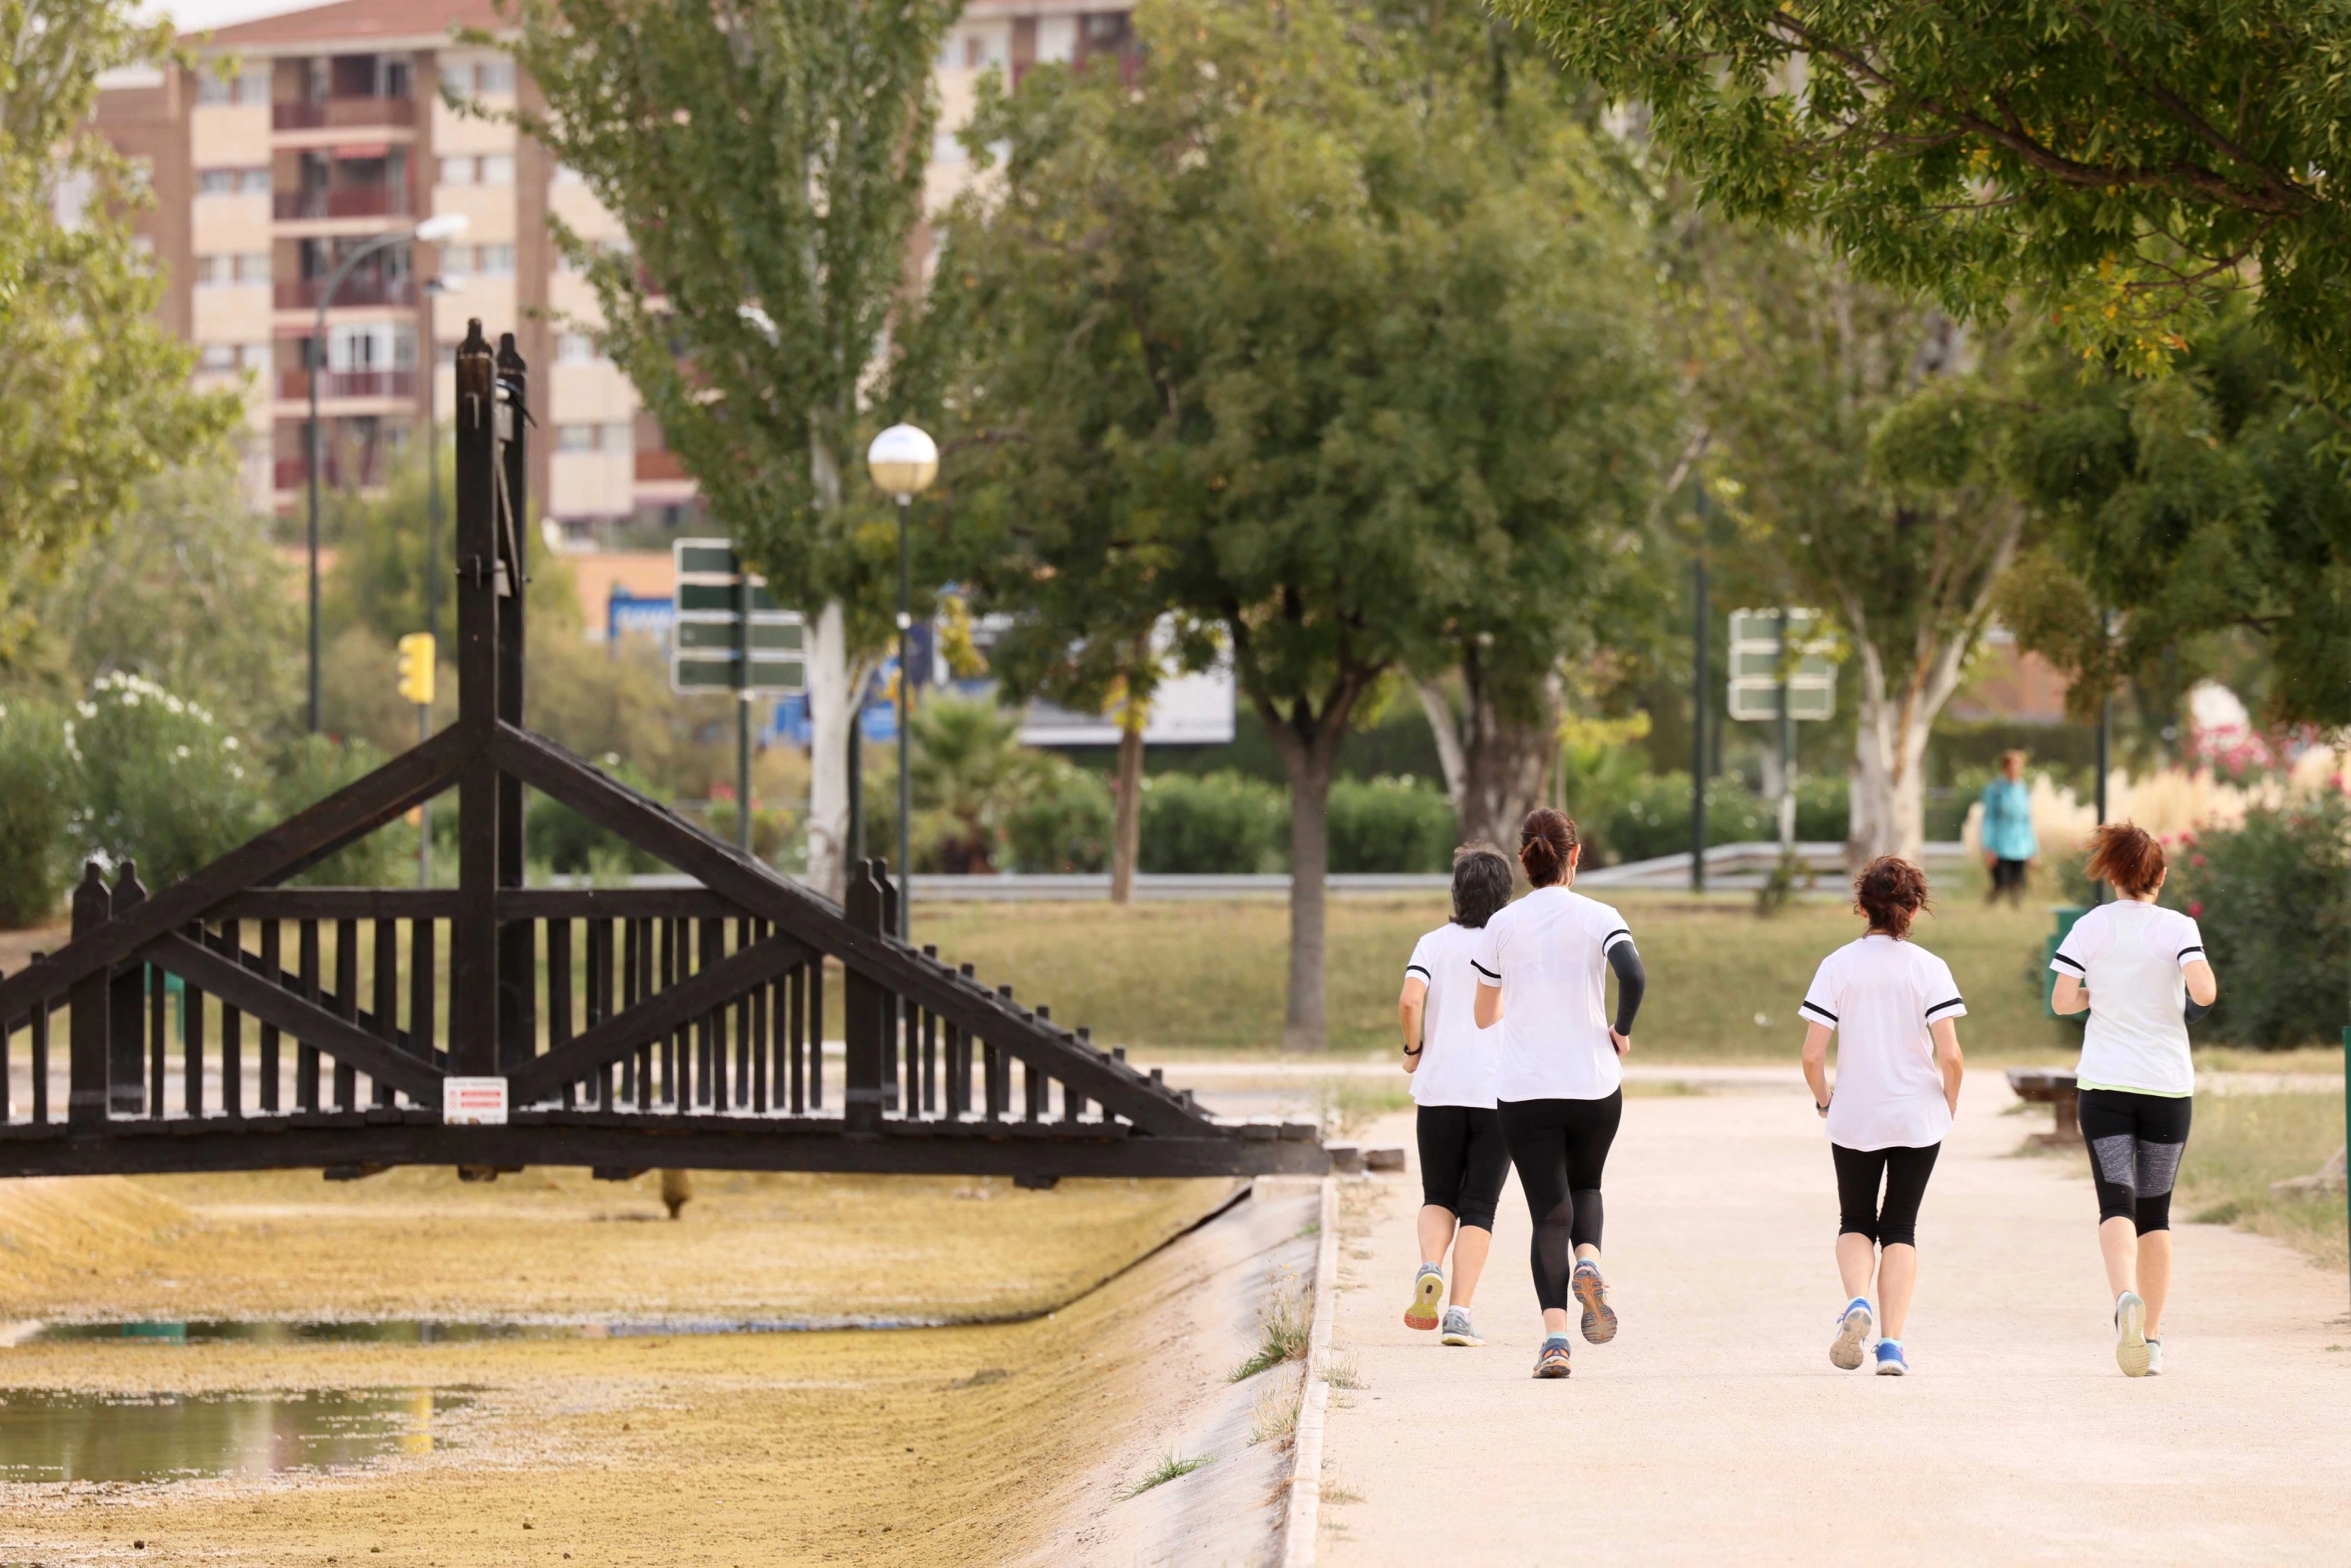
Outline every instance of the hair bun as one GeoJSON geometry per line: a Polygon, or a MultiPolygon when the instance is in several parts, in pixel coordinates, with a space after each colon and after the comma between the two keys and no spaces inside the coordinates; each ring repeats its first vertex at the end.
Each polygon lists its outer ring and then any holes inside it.
{"type": "Polygon", "coordinates": [[[1575,823],[1562,811],[1549,808],[1540,808],[1529,813],[1522,822],[1519,857],[1533,886],[1541,887],[1555,884],[1562,879],[1574,858],[1579,843],[1575,823]]]}

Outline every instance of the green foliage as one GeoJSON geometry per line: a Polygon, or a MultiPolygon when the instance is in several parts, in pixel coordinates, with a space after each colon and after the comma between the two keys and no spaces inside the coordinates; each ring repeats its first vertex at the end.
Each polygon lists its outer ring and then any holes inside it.
{"type": "Polygon", "coordinates": [[[2116,349],[2134,371],[2156,366],[2204,322],[2213,293],[2258,280],[2268,330],[2339,399],[2351,359],[2351,322],[2340,307],[2351,273],[2351,231],[2337,169],[2347,137],[2342,62],[2351,47],[2351,11],[2306,0],[2225,0],[2158,7],[2125,0],[2023,8],[2000,0],[1836,0],[1794,7],[1728,0],[1511,0],[1505,11],[1532,23],[1573,68],[1650,109],[1656,132],[1714,207],[1794,230],[1817,228],[1876,281],[1936,293],[1951,309],[1998,322],[2022,293],[2083,346],[2116,349]]]}
{"type": "MultiPolygon", "coordinates": [[[[2156,681],[2185,644],[2192,666],[2199,637],[2234,631],[2253,632],[2270,657],[2265,690],[2251,693],[2273,723],[2351,723],[2351,477],[2336,452],[2337,427],[2293,385],[2285,356],[2262,338],[2243,311],[2231,311],[2180,360],[2181,374],[2148,382],[2109,368],[2085,374],[2067,357],[2045,353],[2030,385],[2033,416],[2020,423],[2011,465],[2020,488],[2051,518],[2049,545],[2012,570],[2002,590],[2001,615],[2021,641],[2073,676],[2068,699],[2083,718],[2126,676],[2156,681]],[[2101,625],[2099,606],[2126,612],[2111,637],[2101,625]]],[[[2174,689],[2198,673],[2171,666],[2163,685],[2174,689]]]]}
{"type": "MultiPolygon", "coordinates": [[[[665,869],[656,858],[630,844],[626,840],[555,800],[533,792],[525,814],[526,857],[562,874],[590,876],[599,879],[665,869]]],[[[601,769],[622,783],[659,801],[664,797],[651,779],[615,754],[607,753],[594,758],[601,769]]],[[[733,842],[731,819],[723,836],[733,842]]],[[[755,848],[760,818],[754,817],[755,848]]]]}
{"type": "Polygon", "coordinates": [[[1026,873],[1100,873],[1108,867],[1114,824],[1114,809],[1110,788],[1101,776],[1053,756],[1038,766],[1006,819],[1004,835],[1015,870],[1026,873]]]}
{"type": "Polygon", "coordinates": [[[879,6],[832,0],[694,0],[649,6],[619,0],[517,0],[508,16],[518,36],[465,35],[485,46],[508,47],[542,93],[545,106],[512,115],[627,225],[626,250],[603,251],[551,219],[559,243],[586,271],[599,304],[598,341],[627,372],[726,529],[810,608],[834,598],[849,606],[852,645],[874,648],[887,639],[894,528],[885,500],[859,486],[860,505],[844,505],[861,430],[861,393],[904,293],[908,238],[917,219],[935,120],[932,61],[959,5],[942,0],[879,6]]]}
{"type": "Polygon", "coordinates": [[[1365,781],[1343,780],[1333,783],[1329,801],[1330,869],[1336,873],[1428,873],[1450,871],[1457,837],[1455,812],[1443,791],[1423,781],[1384,778],[1365,781]]]}
{"type": "Polygon", "coordinates": [[[1004,821],[1033,767],[1033,756],[1018,743],[1019,714],[985,696],[967,696],[945,691],[934,694],[912,711],[910,726],[912,794],[919,806],[941,819],[932,839],[943,871],[957,873],[992,871],[1004,821]]]}
{"type": "MultiPolygon", "coordinates": [[[[269,821],[285,820],[366,775],[385,761],[383,754],[363,740],[340,740],[323,735],[305,735],[282,743],[268,757],[269,779],[266,801],[269,821]]],[[[413,878],[416,855],[415,831],[404,821],[387,825],[294,878],[299,883],[332,886],[379,886],[408,884],[413,878]]]]}
{"type": "MultiPolygon", "coordinates": [[[[794,814],[785,810],[755,806],[752,818],[752,853],[770,864],[778,862],[798,826],[794,814]]],[[[705,809],[704,824],[708,832],[728,843],[738,843],[739,816],[737,803],[732,800],[716,800],[705,809]]],[[[632,850],[626,858],[652,862],[653,858],[632,850]]],[[[643,866],[632,865],[629,869],[661,870],[656,862],[643,866]]],[[[621,857],[606,856],[607,864],[621,857]]]]}
{"type": "Polygon", "coordinates": [[[2199,1038],[2269,1049],[2339,1040],[2351,979],[2351,804],[2335,789],[2314,798],[2250,812],[2241,828],[2206,831],[2175,847],[2163,901],[2196,917],[2220,984],[2220,998],[2208,1022],[2197,1028],[2199,1038]]]}
{"type": "Polygon", "coordinates": [[[0,7],[0,578],[17,588],[17,612],[0,624],[0,647],[24,632],[23,585],[48,574],[79,544],[126,511],[140,481],[209,448],[237,423],[238,399],[190,390],[196,351],[157,319],[166,285],[131,230],[132,212],[149,202],[143,173],[90,126],[99,75],[111,68],[175,59],[171,25],[141,19],[128,0],[20,0],[0,7]]]}
{"type": "Polygon", "coordinates": [[[261,737],[275,733],[293,717],[299,700],[301,619],[283,563],[269,544],[266,519],[251,511],[235,468],[223,455],[141,481],[120,522],[73,553],[53,583],[16,585],[23,608],[37,623],[14,661],[18,679],[76,691],[97,674],[118,670],[142,675],[185,697],[202,700],[232,732],[261,737]]]}
{"type": "MultiPolygon", "coordinates": [[[[677,696],[668,690],[665,655],[650,638],[626,637],[617,643],[590,643],[571,631],[543,631],[535,621],[528,648],[529,677],[524,700],[530,727],[582,756],[626,758],[633,781],[657,798],[684,800],[708,798],[713,782],[733,779],[734,716],[728,696],[677,696]]],[[[444,703],[455,703],[455,678],[443,687],[444,703]]],[[[382,690],[391,691],[392,666],[384,664],[382,690]]]]}
{"type": "Polygon", "coordinates": [[[116,672],[97,679],[67,731],[67,746],[79,766],[78,809],[67,831],[77,852],[112,864],[135,858],[143,884],[154,891],[183,877],[245,841],[261,826],[266,781],[245,743],[202,705],[188,702],[143,677],[116,672]]]}
{"type": "Polygon", "coordinates": [[[1148,778],[1142,803],[1139,869],[1149,873],[1254,873],[1282,870],[1289,814],[1284,793],[1276,786],[1229,772],[1195,776],[1164,775],[1148,778]]]}
{"type": "Polygon", "coordinates": [[[21,696],[0,703],[0,925],[17,927],[37,924],[53,915],[74,874],[74,864],[65,849],[79,772],[68,747],[63,712],[49,705],[21,696]]]}

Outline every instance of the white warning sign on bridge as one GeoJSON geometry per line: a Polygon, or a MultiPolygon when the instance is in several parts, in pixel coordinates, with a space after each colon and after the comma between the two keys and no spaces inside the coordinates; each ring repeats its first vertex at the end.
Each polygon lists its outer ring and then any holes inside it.
{"type": "Polygon", "coordinates": [[[508,1118],[508,1080],[505,1077],[450,1077],[444,1079],[443,1113],[444,1124],[505,1125],[508,1118]]]}

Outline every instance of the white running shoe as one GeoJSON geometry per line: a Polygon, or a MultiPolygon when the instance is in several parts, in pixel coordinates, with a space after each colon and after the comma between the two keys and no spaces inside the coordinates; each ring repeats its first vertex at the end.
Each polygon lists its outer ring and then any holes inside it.
{"type": "Polygon", "coordinates": [[[2162,1375],[2162,1343],[2159,1340],[2150,1339],[2147,1341],[2148,1362],[2146,1375],[2152,1376],[2162,1375]]]}
{"type": "Polygon", "coordinates": [[[2116,1300],[2115,1317],[2116,1333],[2116,1358],[2120,1370],[2128,1377],[2147,1376],[2150,1369],[2150,1345],[2144,1333],[2145,1304],[2137,1292],[2126,1291],[2116,1300]]]}
{"type": "Polygon", "coordinates": [[[1864,1358],[1864,1345],[1870,1336],[1874,1322],[1868,1301],[1856,1297],[1848,1305],[1839,1322],[1837,1335],[1828,1352],[1833,1364],[1841,1369],[1853,1370],[1861,1367],[1864,1358]]]}

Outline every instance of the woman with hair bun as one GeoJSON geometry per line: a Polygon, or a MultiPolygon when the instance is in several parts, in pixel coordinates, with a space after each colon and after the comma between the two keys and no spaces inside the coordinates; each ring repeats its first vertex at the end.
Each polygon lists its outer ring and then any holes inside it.
{"type": "Polygon", "coordinates": [[[1840,1225],[1834,1252],[1846,1300],[1830,1351],[1832,1364],[1849,1371],[1860,1367],[1873,1327],[1882,1330],[1874,1353],[1879,1375],[1905,1375],[1908,1370],[1901,1336],[1917,1280],[1916,1222],[1941,1142],[1952,1124],[1964,1069],[1955,1023],[1967,1011],[1948,964],[1908,939],[1913,919],[1929,904],[1927,879],[1918,867],[1890,854],[1872,861],[1855,880],[1856,910],[1869,921],[1864,936],[1825,957],[1798,1009],[1807,1022],[1802,1065],[1830,1140],[1839,1194],[1840,1225]],[[1825,1066],[1832,1035],[1837,1040],[1837,1074],[1833,1091],[1825,1066]],[[1870,1303],[1873,1276],[1876,1288],[1876,1317],[1870,1303]]]}
{"type": "Polygon", "coordinates": [[[1533,891],[1489,919],[1477,957],[1476,1022],[1484,1029],[1501,1023],[1501,1048],[1494,1091],[1504,1134],[1535,1224],[1530,1259],[1546,1333],[1533,1373],[1540,1379],[1569,1376],[1568,1300],[1571,1291],[1582,1307],[1582,1333],[1590,1343],[1607,1343],[1618,1330],[1600,1268],[1603,1169],[1622,1113],[1621,1067],[1646,980],[1630,933],[1616,910],[1571,891],[1580,849],[1574,822],[1556,810],[1538,809],[1523,821],[1519,855],[1533,891]],[[1618,1003],[1613,1025],[1605,1011],[1606,977],[1612,969],[1618,977],[1618,1003]]]}
{"type": "Polygon", "coordinates": [[[1441,1344],[1482,1346],[1469,1316],[1472,1299],[1490,1247],[1495,1214],[1510,1159],[1494,1101],[1499,1031],[1478,1026],[1473,1016],[1477,974],[1471,963],[1490,916],[1509,904],[1513,887],[1510,864],[1497,847],[1481,841],[1457,849],[1453,874],[1453,919],[1420,937],[1408,961],[1400,1000],[1404,1069],[1411,1075],[1424,1199],[1417,1224],[1421,1261],[1404,1322],[1413,1329],[1442,1329],[1441,1344]],[[1450,1296],[1439,1317],[1438,1303],[1447,1297],[1443,1261],[1449,1248],[1455,1263],[1450,1296]]]}
{"type": "Polygon", "coordinates": [[[2056,977],[2051,1006],[2061,1015],[2089,1011],[2078,1070],[2079,1121],[2099,1202],[2101,1249],[2115,1302],[2116,1358],[2124,1375],[2137,1378],[2162,1372],[2160,1322],[2170,1282],[2169,1200],[2190,1125],[2195,1082],[2187,1024],[2203,1017],[2217,998],[2217,982],[2193,918],[2154,903],[2168,872],[2164,852],[2154,838],[2130,823],[2107,823],[2095,831],[2087,870],[2092,879],[2111,883],[2119,897],[2091,909],[2075,922],[2051,960],[2056,977]]]}

